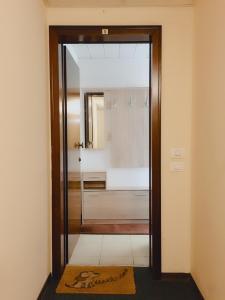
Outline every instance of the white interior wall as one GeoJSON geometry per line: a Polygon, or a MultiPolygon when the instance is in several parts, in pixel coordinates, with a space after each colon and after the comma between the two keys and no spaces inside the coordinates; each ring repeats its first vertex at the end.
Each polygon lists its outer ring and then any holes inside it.
{"type": "Polygon", "coordinates": [[[193,141],[192,188],[192,275],[206,300],[225,300],[225,203],[224,199],[225,189],[224,179],[225,173],[225,141],[224,137],[225,127],[225,86],[224,82],[225,74],[225,37],[224,33],[225,23],[225,0],[197,0],[195,10],[195,47],[194,64],[195,68],[194,77],[195,86],[194,91],[193,120],[193,141]]]}
{"type": "Polygon", "coordinates": [[[162,25],[162,155],[162,176],[162,270],[165,272],[190,272],[190,222],[191,218],[190,209],[191,198],[190,191],[190,173],[191,121],[192,99],[192,76],[193,24],[193,7],[135,7],[131,8],[123,7],[118,8],[47,8],[48,25],[104,25],[104,27],[108,25],[162,25]],[[170,171],[171,155],[171,147],[180,147],[185,149],[185,168],[183,172],[174,173],[170,171]]]}
{"type": "Polygon", "coordinates": [[[50,120],[48,89],[48,49],[46,15],[46,10],[41,0],[8,0],[0,2],[0,35],[2,40],[0,50],[0,86],[1,94],[0,127],[1,144],[0,151],[1,163],[0,186],[0,234],[1,238],[0,255],[0,266],[1,272],[0,279],[1,293],[0,298],[7,300],[36,300],[51,270],[50,261],[50,177],[50,120]]]}

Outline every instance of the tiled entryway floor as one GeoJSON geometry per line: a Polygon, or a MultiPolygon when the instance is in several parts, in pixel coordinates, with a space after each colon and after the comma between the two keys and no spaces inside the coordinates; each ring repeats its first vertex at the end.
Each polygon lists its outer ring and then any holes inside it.
{"type": "Polygon", "coordinates": [[[92,235],[84,234],[80,236],[78,242],[74,250],[70,259],[69,264],[78,265],[102,265],[106,266],[109,265],[113,265],[143,267],[149,267],[149,235],[92,235]]]}

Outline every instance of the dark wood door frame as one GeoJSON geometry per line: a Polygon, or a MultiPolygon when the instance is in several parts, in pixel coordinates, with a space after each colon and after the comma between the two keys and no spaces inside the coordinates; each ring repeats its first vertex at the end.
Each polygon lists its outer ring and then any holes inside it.
{"type": "Polygon", "coordinates": [[[61,239],[60,235],[61,229],[60,180],[60,157],[59,114],[59,85],[58,62],[58,44],[63,43],[144,43],[149,42],[151,46],[150,85],[149,91],[150,99],[150,134],[149,161],[152,168],[152,173],[150,167],[150,185],[152,188],[150,194],[150,223],[151,233],[150,256],[153,279],[161,279],[161,26],[105,26],[50,26],[49,30],[50,46],[50,85],[51,107],[51,134],[52,156],[52,268],[53,276],[58,277],[61,273],[60,257],[61,253],[61,239]],[[102,29],[106,27],[109,31],[109,35],[102,35],[102,29]]]}

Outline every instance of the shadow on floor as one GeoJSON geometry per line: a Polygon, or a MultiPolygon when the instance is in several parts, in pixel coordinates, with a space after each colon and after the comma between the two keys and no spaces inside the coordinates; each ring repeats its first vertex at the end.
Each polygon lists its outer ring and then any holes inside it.
{"type": "Polygon", "coordinates": [[[57,286],[57,281],[53,279],[51,280],[42,296],[39,300],[105,300],[204,300],[194,282],[191,277],[183,278],[173,278],[167,277],[159,281],[152,280],[151,271],[147,268],[135,268],[135,279],[137,294],[132,296],[126,295],[72,295],[56,294],[55,290],[57,286]]]}

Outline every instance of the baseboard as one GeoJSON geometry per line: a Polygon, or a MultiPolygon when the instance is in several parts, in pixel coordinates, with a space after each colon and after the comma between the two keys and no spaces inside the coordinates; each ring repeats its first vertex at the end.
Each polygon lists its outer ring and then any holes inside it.
{"type": "Polygon", "coordinates": [[[202,294],[195,281],[191,274],[190,275],[191,279],[193,282],[193,283],[198,291],[200,296],[202,297],[202,300],[206,300],[205,299],[202,294]]]}
{"type": "Polygon", "coordinates": [[[190,273],[162,273],[161,277],[161,281],[162,280],[170,281],[177,280],[175,281],[180,280],[182,281],[187,280],[191,281],[198,291],[199,295],[202,299],[203,300],[204,300],[204,298],[201,293],[195,281],[190,273]]]}
{"type": "Polygon", "coordinates": [[[188,280],[192,279],[193,280],[190,273],[162,273],[161,278],[163,280],[188,280]]]}
{"type": "Polygon", "coordinates": [[[37,300],[42,300],[42,298],[46,289],[47,289],[47,287],[50,282],[52,277],[51,273],[50,273],[47,278],[40,292],[38,298],[37,296],[37,300]]]}

